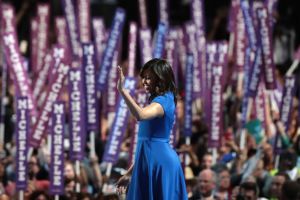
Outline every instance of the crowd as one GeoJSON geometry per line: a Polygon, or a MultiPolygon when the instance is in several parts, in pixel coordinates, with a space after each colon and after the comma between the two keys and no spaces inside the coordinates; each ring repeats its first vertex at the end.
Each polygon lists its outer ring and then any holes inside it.
{"type": "MultiPolygon", "coordinates": [[[[217,159],[214,161],[213,155],[207,145],[208,130],[200,114],[196,112],[194,118],[193,134],[191,138],[191,144],[187,146],[183,137],[180,138],[175,148],[182,160],[187,160],[186,164],[183,163],[188,193],[190,199],[248,199],[254,200],[259,198],[288,200],[299,199],[300,187],[299,179],[300,175],[299,166],[300,141],[298,123],[298,110],[296,104],[293,110],[294,124],[286,134],[289,141],[287,145],[280,154],[279,162],[277,167],[275,167],[275,160],[276,156],[272,146],[272,137],[274,137],[275,123],[279,126],[281,122],[277,120],[269,121],[270,132],[262,142],[258,144],[250,134],[247,134],[246,145],[245,149],[240,149],[238,143],[239,132],[229,125],[222,139],[221,145],[217,150],[217,159]],[[189,159],[183,159],[186,155],[189,159]]],[[[101,162],[101,150],[96,152],[98,156],[92,157],[87,156],[80,164],[80,177],[75,176],[75,164],[68,160],[68,151],[65,152],[64,183],[64,195],[60,196],[60,199],[116,199],[123,198],[115,193],[115,184],[120,177],[125,173],[128,166],[130,136],[133,130],[127,130],[127,136],[122,145],[119,160],[113,167],[110,177],[105,176],[107,164],[101,162]],[[76,183],[80,184],[80,193],[76,193],[76,183]]],[[[49,166],[50,154],[46,147],[36,150],[28,162],[28,185],[25,194],[25,199],[52,199],[48,193],[49,185],[49,166]]],[[[2,156],[0,166],[1,183],[0,188],[1,194],[0,199],[11,199],[17,195],[14,181],[15,179],[15,150],[14,141],[5,144],[5,152],[2,156]]],[[[181,100],[177,104],[179,128],[183,120],[183,101],[181,100]]],[[[104,144],[100,137],[97,140],[97,146],[103,148],[104,144]]],[[[231,106],[238,104],[240,99],[236,98],[235,102],[231,102],[231,106]]],[[[236,109],[235,115],[239,115],[240,109],[236,109]]]]}
{"type": "MultiPolygon", "coordinates": [[[[300,200],[300,100],[299,69],[294,72],[296,76],[296,91],[293,101],[289,129],[285,132],[280,116],[279,109],[273,109],[269,101],[269,114],[266,118],[266,123],[259,134],[264,135],[258,141],[252,133],[251,128],[246,128],[245,146],[240,149],[240,143],[242,127],[242,119],[243,93],[239,91],[231,84],[233,76],[230,70],[234,67],[233,59],[229,58],[227,75],[223,98],[224,106],[223,112],[224,120],[224,129],[220,141],[220,145],[216,150],[216,155],[208,145],[209,130],[204,105],[193,105],[192,135],[188,144],[183,134],[184,120],[184,102],[185,92],[181,87],[178,94],[176,143],[174,147],[182,162],[189,200],[205,199],[226,200],[255,200],[259,199],[282,200],[300,200]],[[275,137],[278,132],[283,145],[280,152],[274,152],[275,137]]],[[[102,159],[106,142],[111,125],[106,117],[105,109],[101,110],[101,128],[96,135],[95,145],[97,154],[90,156],[90,144],[86,143],[86,156],[80,163],[80,176],[76,175],[75,163],[69,159],[69,141],[65,141],[64,192],[58,199],[82,200],[103,199],[111,200],[124,199],[126,195],[126,191],[122,194],[116,194],[116,183],[120,177],[124,175],[130,163],[129,150],[130,152],[131,137],[134,131],[131,127],[127,128],[125,138],[122,143],[118,161],[113,165],[110,175],[106,174],[108,165],[102,159]],[[76,192],[76,187],[80,187],[80,192],[76,192]]],[[[5,125],[5,142],[1,148],[0,157],[0,200],[13,199],[18,198],[15,181],[15,167],[16,148],[14,132],[15,115],[14,98],[14,90],[12,84],[7,89],[7,97],[0,99],[6,106],[4,119],[5,125]]],[[[45,144],[41,148],[35,149],[28,161],[28,177],[27,188],[24,192],[25,200],[48,200],[54,197],[48,193],[49,187],[49,176],[50,152],[45,144]]],[[[284,84],[284,75],[291,63],[293,54],[299,42],[298,27],[294,28],[290,23],[284,24],[288,20],[277,12],[278,22],[275,26],[274,41],[274,58],[276,66],[276,76],[279,86],[284,84]],[[282,50],[287,47],[289,51],[282,50]]],[[[228,15],[222,6],[217,14],[206,21],[212,20],[206,36],[211,40],[220,39],[229,39],[222,22],[228,15]]],[[[124,58],[122,63],[125,68],[127,63],[124,58]]],[[[249,122],[257,120],[250,116],[249,122]]],[[[106,99],[100,99],[99,104],[103,103],[106,99]]],[[[127,186],[130,176],[123,185],[127,186]]],[[[134,123],[134,119],[130,119],[130,123],[134,123]]],[[[25,13],[19,13],[21,17],[25,13]]]]}

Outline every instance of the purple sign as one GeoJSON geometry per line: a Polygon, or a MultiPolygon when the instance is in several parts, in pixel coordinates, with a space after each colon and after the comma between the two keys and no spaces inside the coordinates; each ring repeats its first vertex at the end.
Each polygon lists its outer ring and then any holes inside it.
{"type": "Polygon", "coordinates": [[[9,69],[12,75],[16,88],[17,92],[19,92],[21,96],[25,96],[28,97],[28,104],[30,111],[31,116],[36,116],[36,104],[34,100],[29,82],[29,78],[24,66],[23,59],[21,56],[20,50],[18,44],[18,40],[16,34],[15,19],[13,10],[14,9],[10,6],[6,4],[2,6],[2,13],[1,11],[2,19],[2,38],[5,56],[7,63],[10,68],[9,69]]]}
{"type": "Polygon", "coordinates": [[[174,148],[176,147],[177,143],[177,137],[179,134],[179,130],[177,121],[178,121],[177,113],[175,110],[174,119],[173,128],[172,128],[170,136],[170,145],[174,148]]]}
{"type": "Polygon", "coordinates": [[[72,55],[75,57],[81,57],[81,47],[79,39],[80,39],[79,36],[78,24],[75,11],[75,6],[73,0],[61,0],[63,5],[65,16],[66,18],[68,31],[69,35],[69,40],[72,48],[72,55]]]}
{"type": "Polygon", "coordinates": [[[178,35],[178,46],[179,56],[180,64],[180,68],[179,68],[181,73],[180,74],[182,79],[184,78],[185,74],[186,60],[186,56],[188,51],[187,50],[187,44],[183,29],[181,28],[180,27],[177,31],[178,35]]]}
{"type": "Polygon", "coordinates": [[[86,140],[86,110],[85,91],[85,87],[84,78],[82,74],[82,68],[78,67],[70,69],[69,74],[69,102],[70,124],[70,156],[71,160],[83,160],[84,156],[86,140]]]}
{"type": "Polygon", "coordinates": [[[254,111],[255,109],[256,118],[260,120],[261,121],[264,128],[266,127],[266,101],[267,95],[266,97],[265,87],[263,83],[261,82],[259,86],[257,95],[255,99],[255,104],[254,111]]]}
{"type": "Polygon", "coordinates": [[[214,63],[216,62],[218,58],[217,44],[216,42],[206,43],[206,75],[207,79],[205,91],[209,88],[211,88],[211,84],[212,74],[211,74],[213,62],[214,63]]]}
{"type": "Polygon", "coordinates": [[[212,67],[212,75],[211,96],[211,116],[210,123],[209,128],[210,126],[210,132],[208,142],[209,147],[219,148],[220,144],[220,139],[222,134],[223,126],[223,100],[222,96],[223,92],[223,82],[224,66],[215,64],[213,64],[212,67]]]}
{"type": "Polygon", "coordinates": [[[261,77],[261,68],[262,60],[261,55],[262,55],[260,46],[258,47],[255,54],[255,57],[253,65],[250,71],[249,78],[247,93],[247,96],[250,97],[255,97],[257,93],[258,88],[261,77]]]}
{"type": "Polygon", "coordinates": [[[205,35],[205,15],[203,7],[204,7],[204,1],[202,0],[192,0],[191,4],[191,8],[192,12],[193,22],[196,26],[198,34],[199,35],[205,35]]]}
{"type": "Polygon", "coordinates": [[[294,55],[294,59],[300,61],[300,45],[297,50],[296,50],[294,55]]]}
{"type": "MultiPolygon", "coordinates": [[[[289,129],[289,127],[291,123],[291,113],[293,106],[293,100],[295,93],[295,82],[296,80],[294,76],[286,76],[285,79],[284,88],[280,110],[280,120],[283,124],[284,128],[284,132],[287,133],[289,129]]],[[[279,131],[278,131],[276,135],[275,142],[275,151],[276,153],[280,153],[282,146],[281,137],[279,131]]]]}
{"type": "Polygon", "coordinates": [[[122,31],[125,20],[125,12],[123,9],[119,8],[116,11],[113,21],[106,48],[104,52],[100,67],[100,71],[98,77],[98,88],[100,91],[104,91],[106,89],[108,72],[110,67],[111,67],[113,55],[115,50],[117,47],[118,41],[122,31]]]}
{"type": "Polygon", "coordinates": [[[34,84],[33,91],[33,95],[35,99],[38,99],[39,96],[42,91],[42,90],[46,84],[47,78],[51,68],[54,63],[54,61],[52,55],[52,51],[50,51],[45,55],[44,59],[44,63],[42,67],[38,73],[37,74],[37,78],[34,84]]]}
{"type": "Polygon", "coordinates": [[[246,28],[246,32],[249,39],[249,44],[252,50],[256,50],[257,41],[255,28],[253,22],[254,22],[253,18],[251,14],[252,14],[248,0],[240,0],[240,4],[242,11],[244,19],[244,21],[246,28]]]}
{"type": "Polygon", "coordinates": [[[48,48],[48,36],[49,30],[48,32],[49,27],[50,15],[50,8],[49,4],[38,4],[37,9],[37,21],[38,25],[37,30],[37,55],[37,64],[36,62],[37,71],[38,71],[42,68],[43,62],[44,57],[48,48]]]}
{"type": "Polygon", "coordinates": [[[151,41],[152,39],[151,34],[151,30],[148,28],[144,28],[139,30],[139,38],[140,50],[142,65],[146,63],[147,62],[152,59],[152,52],[151,41]]]}
{"type": "Polygon", "coordinates": [[[28,140],[29,132],[30,120],[28,110],[28,101],[27,97],[17,97],[16,100],[16,109],[17,107],[16,114],[16,188],[19,190],[26,190],[27,186],[27,174],[28,170],[27,166],[28,166],[27,162],[28,140]]]}
{"type": "Polygon", "coordinates": [[[90,0],[77,0],[77,4],[78,12],[77,11],[78,17],[79,30],[80,40],[82,42],[90,42],[91,38],[90,27],[90,0]]]}
{"type": "MultiPolygon", "coordinates": [[[[126,104],[124,99],[122,98],[121,98],[118,105],[115,119],[114,120],[106,145],[105,150],[103,157],[103,161],[106,162],[114,163],[118,160],[120,149],[121,144],[123,140],[125,132],[128,122],[129,115],[129,111],[126,104]]],[[[136,81],[134,78],[126,78],[125,83],[125,88],[129,90],[132,95],[135,89],[136,81]]]]}
{"type": "Polygon", "coordinates": [[[59,98],[60,93],[62,90],[65,78],[68,73],[70,66],[63,63],[60,63],[60,64],[57,71],[48,87],[47,94],[46,98],[43,104],[42,109],[39,114],[39,117],[38,117],[33,129],[30,141],[30,145],[37,148],[41,143],[42,140],[46,135],[48,129],[49,121],[51,114],[53,110],[53,105],[55,101],[59,98]]]}
{"type": "MultiPolygon", "coordinates": [[[[53,45],[52,50],[52,62],[48,70],[45,66],[40,73],[42,74],[38,76],[47,76],[45,80],[47,83],[52,83],[52,79],[54,78],[57,72],[59,66],[61,62],[65,62],[65,63],[69,62],[68,59],[68,53],[66,49],[63,46],[59,45],[53,45]],[[48,71],[50,73],[47,73],[47,69],[48,71]]],[[[39,108],[44,103],[47,93],[48,88],[50,84],[44,84],[44,86],[43,90],[39,93],[37,99],[39,108]]]]}
{"type": "Polygon", "coordinates": [[[55,17],[55,29],[56,33],[57,43],[58,44],[66,48],[70,46],[68,38],[67,25],[66,19],[63,17],[55,17]]]}
{"type": "Polygon", "coordinates": [[[129,32],[129,46],[128,67],[128,76],[130,77],[134,77],[135,71],[135,67],[136,53],[137,35],[138,27],[137,29],[137,24],[133,22],[130,23],[129,32]]]}
{"type": "Polygon", "coordinates": [[[209,132],[209,139],[208,143],[209,147],[218,147],[220,143],[220,140],[223,128],[223,117],[222,113],[223,109],[223,100],[222,98],[224,81],[224,77],[226,73],[225,69],[227,65],[228,43],[226,42],[214,42],[209,44],[207,51],[207,66],[208,66],[207,70],[209,76],[208,79],[209,81],[204,95],[206,98],[205,100],[206,120],[210,125],[209,132]]]}
{"type": "Polygon", "coordinates": [[[238,0],[232,0],[231,3],[230,9],[229,11],[228,26],[227,28],[228,32],[235,32],[236,28],[235,26],[236,26],[237,11],[239,6],[239,4],[238,0]]]}
{"type": "Polygon", "coordinates": [[[37,18],[32,18],[30,22],[30,59],[31,69],[33,73],[36,73],[37,71],[36,67],[37,61],[37,44],[38,40],[36,36],[37,35],[38,27],[38,23],[37,18]]]}
{"type": "Polygon", "coordinates": [[[175,77],[175,81],[177,84],[178,80],[178,56],[177,45],[178,47],[177,38],[178,36],[177,29],[171,28],[169,31],[166,41],[165,50],[166,56],[165,56],[167,60],[170,64],[172,67],[175,77]]]}
{"type": "MultiPolygon", "coordinates": [[[[2,0],[0,0],[0,8],[2,11],[2,0]]],[[[2,26],[1,21],[2,23],[2,18],[0,14],[0,26],[2,26]]],[[[1,44],[1,43],[0,42],[0,44],[1,44]]]]}
{"type": "Polygon", "coordinates": [[[186,68],[185,77],[185,102],[184,117],[185,115],[184,122],[184,134],[186,137],[190,137],[192,134],[192,112],[193,92],[193,75],[194,69],[193,71],[194,65],[194,61],[193,54],[187,54],[186,68]]]}
{"type": "Polygon", "coordinates": [[[2,4],[1,11],[1,32],[2,34],[7,33],[11,33],[11,32],[15,34],[15,37],[18,37],[16,36],[15,19],[15,14],[13,8],[10,4],[2,4]]]}
{"type": "Polygon", "coordinates": [[[159,6],[158,5],[159,9],[159,22],[161,22],[167,25],[169,24],[169,15],[168,0],[160,0],[159,2],[158,0],[159,6]]]}
{"type": "Polygon", "coordinates": [[[161,22],[160,22],[158,26],[158,28],[156,34],[155,40],[153,48],[153,54],[152,52],[153,58],[161,58],[163,55],[164,48],[165,44],[165,40],[167,33],[167,29],[168,31],[167,25],[161,22]]]}
{"type": "Polygon", "coordinates": [[[82,61],[84,71],[85,83],[86,98],[87,114],[87,129],[90,131],[94,131],[98,130],[99,124],[99,108],[97,100],[96,79],[96,63],[95,54],[96,56],[94,45],[91,43],[86,43],[84,44],[83,45],[83,63],[82,61]]]}
{"type": "Polygon", "coordinates": [[[243,70],[245,63],[246,50],[247,42],[245,26],[244,20],[241,8],[237,6],[236,11],[237,9],[236,24],[235,32],[234,34],[236,38],[235,39],[235,54],[234,52],[235,58],[234,56],[236,68],[239,72],[243,71],[243,70]]]}
{"type": "Polygon", "coordinates": [[[291,123],[291,113],[293,106],[293,98],[295,94],[295,84],[296,80],[294,76],[286,76],[285,79],[284,89],[282,99],[280,111],[280,119],[283,123],[285,127],[285,131],[287,132],[291,123]]]}
{"type": "Polygon", "coordinates": [[[244,97],[242,101],[242,112],[241,123],[243,128],[247,121],[247,115],[248,109],[247,111],[248,106],[248,102],[249,98],[247,98],[248,96],[248,87],[249,83],[251,76],[250,78],[250,74],[251,68],[250,70],[251,61],[250,59],[252,51],[251,51],[250,47],[248,47],[246,48],[245,61],[244,71],[243,88],[244,93],[243,95],[244,97]]]}
{"type": "MultiPolygon", "coordinates": [[[[205,46],[206,48],[206,42],[205,35],[199,35],[199,32],[196,32],[197,39],[198,61],[199,74],[198,76],[201,82],[200,84],[201,92],[201,98],[205,93],[204,89],[206,86],[205,87],[206,81],[206,51],[205,46]]],[[[199,96],[200,98],[200,93],[199,96]]]]}
{"type": "Polygon", "coordinates": [[[92,21],[93,33],[94,37],[94,41],[95,47],[97,54],[96,53],[97,64],[100,65],[102,59],[102,55],[105,48],[106,34],[104,22],[102,18],[93,18],[92,21]]]}
{"type": "Polygon", "coordinates": [[[63,102],[58,102],[58,101],[53,104],[52,122],[51,133],[51,154],[50,177],[50,187],[49,187],[51,195],[60,195],[64,193],[64,141],[65,113],[65,107],[63,102]]]}
{"type": "Polygon", "coordinates": [[[201,96],[201,69],[200,69],[198,61],[199,61],[198,56],[197,43],[196,30],[196,25],[190,22],[185,24],[185,31],[187,35],[188,52],[193,54],[193,97],[196,98],[202,97],[201,96]]]}
{"type": "Polygon", "coordinates": [[[118,92],[116,87],[118,79],[118,74],[117,69],[119,53],[116,49],[114,56],[112,66],[110,69],[110,73],[109,73],[108,77],[107,100],[107,107],[108,121],[109,127],[110,127],[115,115],[117,100],[118,102],[118,92]]]}
{"type": "Polygon", "coordinates": [[[54,45],[53,48],[52,56],[54,60],[54,64],[50,70],[51,73],[49,73],[48,78],[48,79],[51,83],[52,78],[56,73],[61,62],[69,62],[69,58],[68,57],[66,48],[60,45],[54,45]]]}
{"type": "Polygon", "coordinates": [[[273,30],[273,27],[276,20],[274,16],[273,17],[273,13],[277,10],[278,0],[265,0],[264,2],[266,6],[270,17],[269,21],[271,30],[273,30]]]}
{"type": "Polygon", "coordinates": [[[223,67],[223,74],[225,74],[225,70],[227,66],[228,58],[228,45],[227,41],[221,41],[223,42],[218,42],[217,47],[217,54],[218,54],[216,62],[219,64],[223,65],[224,69],[223,67]]]}
{"type": "Polygon", "coordinates": [[[264,7],[264,5],[262,1],[253,1],[255,2],[251,2],[250,5],[252,19],[254,20],[253,23],[254,26],[256,31],[257,39],[258,40],[259,40],[258,35],[259,37],[258,33],[259,29],[258,31],[259,27],[258,28],[259,24],[259,20],[257,12],[257,10],[264,7]]]}
{"type": "Polygon", "coordinates": [[[271,38],[271,31],[268,22],[269,22],[267,9],[263,7],[264,8],[261,8],[257,9],[257,14],[259,22],[258,31],[259,29],[259,35],[258,40],[259,38],[262,47],[262,51],[264,64],[264,76],[266,84],[266,88],[269,89],[275,89],[276,85],[274,65],[273,58],[273,50],[271,38]]]}
{"type": "Polygon", "coordinates": [[[147,23],[148,25],[147,20],[147,13],[146,4],[145,0],[138,0],[139,6],[139,13],[141,25],[142,28],[146,28],[148,26],[147,23]]]}
{"type": "Polygon", "coordinates": [[[204,107],[205,113],[204,111],[205,117],[205,121],[208,123],[210,123],[211,109],[210,111],[211,105],[211,95],[212,75],[212,65],[217,62],[218,55],[217,42],[208,42],[210,43],[206,43],[206,75],[206,81],[204,85],[203,83],[203,93],[204,107]]]}
{"type": "Polygon", "coordinates": [[[8,78],[8,71],[6,61],[3,55],[2,48],[0,45],[0,63],[2,59],[2,66],[1,83],[1,96],[3,100],[1,101],[0,108],[0,126],[2,127],[0,130],[2,134],[3,132],[4,130],[5,132],[5,121],[4,123],[6,112],[6,105],[4,101],[3,101],[7,96],[8,78]]]}

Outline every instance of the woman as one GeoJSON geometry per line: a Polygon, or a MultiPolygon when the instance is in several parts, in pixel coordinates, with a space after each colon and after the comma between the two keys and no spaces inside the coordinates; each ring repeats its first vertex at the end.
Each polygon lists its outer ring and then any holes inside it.
{"type": "Polygon", "coordinates": [[[176,101],[176,90],[173,71],[169,63],[162,59],[152,59],[145,64],[141,70],[140,75],[142,78],[143,87],[150,96],[149,98],[150,104],[143,108],[138,105],[123,86],[124,84],[124,75],[120,66],[118,69],[120,77],[117,86],[120,93],[124,99],[132,115],[139,121],[138,143],[136,151],[135,162],[129,169],[126,175],[121,178],[117,183],[119,192],[124,191],[124,187],[120,187],[122,181],[132,173],[131,179],[127,195],[127,200],[153,200],[157,199],[162,200],[185,200],[187,197],[185,181],[179,159],[175,151],[171,147],[169,143],[170,132],[173,126],[176,101]]]}

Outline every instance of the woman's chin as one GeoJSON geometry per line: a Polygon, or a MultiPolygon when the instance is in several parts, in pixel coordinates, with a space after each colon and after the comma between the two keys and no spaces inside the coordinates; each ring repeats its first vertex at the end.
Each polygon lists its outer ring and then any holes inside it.
{"type": "Polygon", "coordinates": [[[147,94],[149,94],[151,92],[147,89],[144,89],[147,94]]]}
{"type": "Polygon", "coordinates": [[[144,87],[145,92],[148,93],[150,92],[149,87],[144,87]]]}

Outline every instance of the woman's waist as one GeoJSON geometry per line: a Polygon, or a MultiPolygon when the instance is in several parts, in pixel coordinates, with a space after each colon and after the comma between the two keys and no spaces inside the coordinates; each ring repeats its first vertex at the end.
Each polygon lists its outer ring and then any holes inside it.
{"type": "Polygon", "coordinates": [[[138,141],[145,141],[156,142],[160,142],[169,143],[170,139],[168,138],[155,137],[151,136],[138,136],[138,141]]]}

